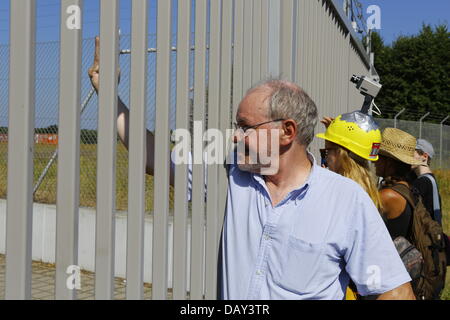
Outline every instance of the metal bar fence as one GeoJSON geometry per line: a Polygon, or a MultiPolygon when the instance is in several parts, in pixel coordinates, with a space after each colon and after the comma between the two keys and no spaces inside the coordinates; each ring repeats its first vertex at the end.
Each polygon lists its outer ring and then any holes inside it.
{"type": "Polygon", "coordinates": [[[10,70],[9,103],[10,108],[9,121],[8,162],[9,166],[8,171],[7,231],[6,238],[6,284],[5,299],[31,299],[32,214],[33,132],[35,89],[34,84],[35,50],[34,44],[35,38],[35,5],[34,1],[19,0],[10,2],[11,18],[10,70]]]}
{"type": "MultiPolygon", "coordinates": [[[[122,50],[120,59],[118,31],[119,13],[118,1],[102,0],[100,22],[100,66],[101,72],[99,97],[86,98],[80,111],[80,98],[91,91],[88,79],[79,73],[86,67],[80,51],[90,58],[80,38],[81,31],[61,30],[60,73],[71,74],[71,78],[60,78],[60,148],[46,153],[54,162],[59,154],[58,187],[57,266],[56,299],[74,299],[77,295],[65,287],[67,265],[77,264],[77,211],[82,201],[77,189],[83,188],[80,169],[84,153],[80,131],[85,121],[95,121],[96,115],[91,113],[98,101],[98,130],[91,126],[98,136],[97,164],[91,165],[87,175],[97,178],[94,204],[97,208],[96,216],[95,299],[112,299],[114,292],[115,258],[115,215],[117,207],[117,173],[128,165],[121,162],[116,144],[117,97],[123,94],[125,103],[130,105],[130,145],[127,196],[128,201],[121,209],[128,209],[127,244],[127,299],[142,299],[144,276],[144,212],[149,209],[144,181],[144,162],[148,153],[145,149],[145,127],[154,131],[154,176],[152,248],[152,299],[168,299],[168,288],[173,288],[173,297],[177,299],[215,299],[217,295],[217,256],[226,198],[226,174],[218,163],[205,165],[204,153],[193,153],[192,181],[187,164],[176,166],[174,180],[175,197],[174,230],[169,231],[170,199],[170,129],[181,128],[194,131],[193,150],[203,149],[205,140],[222,139],[222,161],[226,155],[226,132],[244,94],[254,83],[270,75],[296,81],[310,94],[324,114],[333,116],[363,99],[347,83],[349,73],[368,73],[368,61],[336,2],[331,0],[233,0],[178,0],[177,31],[172,34],[172,1],[157,0],[157,37],[147,36],[148,5],[146,0],[133,1],[131,50],[122,50]],[[119,61],[126,62],[120,85],[116,82],[119,61]],[[206,125],[208,129],[217,129],[203,136],[206,125]],[[335,89],[336,81],[343,83],[340,90],[335,89]],[[174,269],[168,269],[170,258],[174,269]],[[90,109],[89,119],[84,111],[90,109]]],[[[16,71],[10,73],[8,214],[6,298],[31,299],[31,246],[33,131],[34,107],[34,50],[40,45],[34,44],[34,2],[15,0],[11,2],[11,69],[16,71]],[[27,113],[17,109],[16,105],[25,105],[27,113]]],[[[61,18],[67,17],[67,7],[73,4],[82,8],[82,0],[63,0],[61,8],[61,18]]],[[[57,107],[51,111],[39,109],[39,118],[51,118],[57,107]]],[[[317,155],[317,141],[311,149],[317,155]]],[[[37,177],[39,186],[45,179],[37,177]]]]}
{"type": "Polygon", "coordinates": [[[112,299],[114,292],[115,221],[114,217],[115,209],[115,193],[116,181],[115,177],[116,155],[117,118],[118,98],[118,72],[119,38],[118,30],[119,16],[119,4],[117,0],[101,0],[100,5],[100,37],[101,41],[100,52],[100,65],[101,75],[99,79],[99,102],[97,168],[97,197],[96,232],[95,295],[96,299],[107,300],[112,299]]]}
{"type": "Polygon", "coordinates": [[[154,204],[153,256],[159,259],[153,259],[152,298],[158,300],[167,299],[168,231],[168,216],[169,210],[168,206],[169,194],[169,110],[167,106],[170,102],[170,48],[171,26],[171,1],[158,0],[157,8],[158,12],[157,33],[158,52],[157,53],[157,75],[156,108],[155,145],[155,165],[154,176],[156,188],[154,188],[154,199],[158,199],[154,204]]]}
{"type": "Polygon", "coordinates": [[[83,0],[63,0],[61,4],[61,39],[60,66],[61,74],[68,75],[60,80],[60,123],[59,138],[60,143],[59,150],[58,174],[57,207],[56,246],[56,290],[55,295],[56,299],[76,299],[76,290],[67,287],[67,270],[72,266],[78,265],[78,212],[79,208],[80,140],[79,133],[80,129],[80,113],[79,108],[81,100],[81,77],[80,73],[82,56],[81,45],[81,29],[67,29],[67,11],[71,8],[77,13],[78,23],[82,25],[81,14],[83,6],[83,0]],[[72,181],[66,184],[62,181],[72,181]]]}
{"type": "Polygon", "coordinates": [[[127,243],[127,299],[143,299],[144,295],[143,285],[144,281],[144,234],[145,194],[145,173],[147,152],[146,139],[146,114],[147,98],[146,94],[147,84],[146,70],[147,70],[148,27],[147,23],[148,17],[148,4],[147,0],[136,0],[132,2],[132,39],[131,62],[130,111],[130,122],[134,124],[129,129],[129,175],[128,188],[129,192],[128,196],[127,243]]]}
{"type": "MultiPolygon", "coordinates": [[[[187,233],[188,201],[187,197],[188,189],[188,165],[185,163],[177,165],[175,172],[175,199],[174,222],[174,243],[173,258],[174,262],[173,279],[173,298],[179,300],[186,299],[187,291],[187,245],[187,233]]],[[[180,0],[178,3],[180,11],[185,13],[178,16],[177,75],[177,89],[176,128],[187,131],[189,130],[189,63],[190,41],[191,5],[189,0],[180,0]]],[[[183,143],[190,151],[190,141],[183,141],[183,143]]]]}

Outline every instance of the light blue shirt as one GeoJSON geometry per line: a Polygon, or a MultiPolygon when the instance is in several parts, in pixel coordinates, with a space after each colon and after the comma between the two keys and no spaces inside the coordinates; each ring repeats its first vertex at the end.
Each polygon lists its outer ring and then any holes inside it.
{"type": "Polygon", "coordinates": [[[310,159],[313,164],[312,170],[305,184],[292,191],[276,207],[272,206],[270,196],[264,180],[260,175],[243,172],[235,165],[230,165],[227,207],[221,242],[219,269],[219,296],[223,299],[343,299],[350,279],[356,284],[358,291],[361,295],[371,295],[380,294],[393,289],[411,280],[396,250],[383,221],[372,201],[364,190],[356,182],[316,165],[311,154],[310,159]]]}

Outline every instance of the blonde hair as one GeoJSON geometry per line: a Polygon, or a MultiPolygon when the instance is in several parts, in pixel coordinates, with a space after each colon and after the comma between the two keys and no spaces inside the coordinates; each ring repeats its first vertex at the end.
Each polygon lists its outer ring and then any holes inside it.
{"type": "Polygon", "coordinates": [[[374,203],[380,213],[382,213],[383,209],[380,195],[377,186],[376,182],[376,178],[369,166],[369,162],[362,158],[339,146],[336,150],[338,161],[338,169],[337,173],[342,175],[353,180],[362,186],[374,203]]]}

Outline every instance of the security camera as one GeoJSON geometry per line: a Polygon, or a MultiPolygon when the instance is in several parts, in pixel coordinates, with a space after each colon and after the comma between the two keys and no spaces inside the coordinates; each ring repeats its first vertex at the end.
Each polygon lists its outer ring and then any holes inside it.
{"type": "Polygon", "coordinates": [[[350,81],[355,84],[357,89],[359,90],[361,94],[365,96],[365,100],[361,112],[368,114],[371,107],[373,100],[375,99],[382,87],[381,84],[365,76],[360,76],[353,75],[350,81]]]}

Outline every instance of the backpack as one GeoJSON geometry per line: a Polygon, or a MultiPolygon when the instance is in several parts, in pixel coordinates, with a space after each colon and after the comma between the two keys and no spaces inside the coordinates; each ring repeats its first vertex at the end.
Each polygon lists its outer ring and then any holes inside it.
{"type": "Polygon", "coordinates": [[[409,233],[408,239],[418,250],[422,255],[424,262],[420,277],[412,281],[412,288],[418,300],[430,300],[439,299],[440,294],[444,287],[445,283],[447,260],[446,262],[445,241],[443,231],[439,223],[433,220],[423,204],[419,195],[412,192],[406,185],[399,184],[389,187],[404,197],[413,209],[411,227],[409,233]]]}

